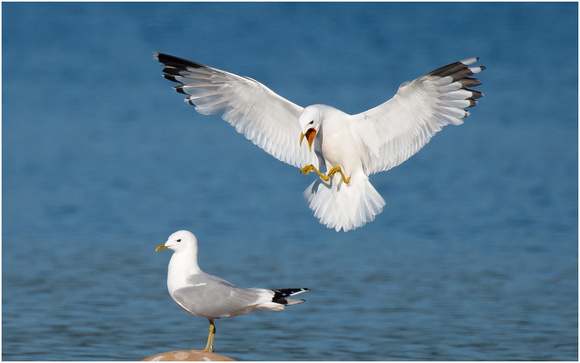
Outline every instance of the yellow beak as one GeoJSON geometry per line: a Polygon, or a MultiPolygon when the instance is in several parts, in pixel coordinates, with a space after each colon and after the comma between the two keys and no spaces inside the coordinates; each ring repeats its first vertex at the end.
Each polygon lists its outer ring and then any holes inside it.
{"type": "Polygon", "coordinates": [[[155,252],[157,252],[168,248],[163,244],[159,246],[155,249],[155,252]]]}
{"type": "Polygon", "coordinates": [[[311,128],[307,130],[305,134],[303,132],[300,137],[300,141],[299,146],[300,144],[300,147],[305,136],[306,137],[308,141],[309,151],[311,151],[311,147],[315,136],[316,134],[316,130],[312,128],[311,128]]]}

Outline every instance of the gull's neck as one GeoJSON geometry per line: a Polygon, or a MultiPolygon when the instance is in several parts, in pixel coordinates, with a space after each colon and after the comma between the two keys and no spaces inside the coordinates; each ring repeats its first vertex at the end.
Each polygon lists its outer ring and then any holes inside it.
{"type": "Polygon", "coordinates": [[[168,289],[171,294],[178,289],[187,286],[188,284],[187,280],[189,276],[201,273],[202,272],[197,263],[197,251],[190,249],[178,251],[173,253],[168,268],[168,276],[167,281],[168,289]]]}

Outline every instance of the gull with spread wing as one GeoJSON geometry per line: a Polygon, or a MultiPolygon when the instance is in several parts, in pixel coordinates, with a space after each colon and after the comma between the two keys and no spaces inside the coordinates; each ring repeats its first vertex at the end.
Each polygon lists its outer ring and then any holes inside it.
{"type": "Polygon", "coordinates": [[[482,93],[471,89],[481,83],[471,76],[485,70],[484,66],[470,66],[479,59],[471,58],[442,67],[412,81],[402,83],[395,96],[379,106],[358,114],[350,115],[330,106],[317,104],[303,108],[280,96],[258,81],[170,55],[155,52],[155,59],[164,64],[163,75],[166,79],[179,83],[175,90],[188,96],[185,100],[203,115],[222,114],[222,118],[255,144],[278,159],[301,169],[301,173],[308,175],[311,171],[320,176],[303,192],[310,208],[322,224],[337,231],[353,230],[371,221],[382,211],[385,201],[369,181],[369,175],[390,169],[400,164],[419,151],[444,125],[460,125],[469,114],[467,108],[475,106],[482,93]]]}

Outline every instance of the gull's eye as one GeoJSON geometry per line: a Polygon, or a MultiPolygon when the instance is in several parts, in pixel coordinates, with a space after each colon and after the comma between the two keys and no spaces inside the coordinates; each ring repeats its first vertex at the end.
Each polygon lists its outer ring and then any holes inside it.
{"type": "Polygon", "coordinates": [[[181,239],[177,239],[177,242],[181,242],[181,239]]]}
{"type": "Polygon", "coordinates": [[[312,120],[307,124],[312,125],[314,122],[314,120],[312,120]]]}

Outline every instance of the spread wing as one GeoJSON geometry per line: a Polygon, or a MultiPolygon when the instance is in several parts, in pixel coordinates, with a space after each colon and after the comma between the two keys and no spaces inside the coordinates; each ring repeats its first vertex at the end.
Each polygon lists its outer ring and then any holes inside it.
{"type": "Polygon", "coordinates": [[[353,130],[361,139],[364,146],[360,151],[363,156],[363,163],[368,175],[390,169],[402,163],[421,149],[444,126],[449,124],[460,125],[469,114],[466,108],[476,106],[476,99],[484,95],[468,88],[482,84],[470,76],[484,70],[483,66],[467,67],[479,59],[472,58],[447,65],[413,81],[403,83],[394,97],[388,101],[368,111],[353,116],[353,130]]]}
{"type": "Polygon", "coordinates": [[[163,75],[166,79],[179,83],[174,90],[189,96],[184,100],[195,107],[196,111],[204,115],[223,114],[222,118],[233,126],[247,138],[264,150],[278,159],[289,164],[300,168],[309,164],[313,164],[318,167],[319,162],[315,153],[309,152],[307,145],[298,146],[301,130],[298,121],[299,116],[303,108],[283,98],[259,82],[247,77],[242,77],[228,72],[162,53],[154,53],[154,59],[164,64],[163,75]]]}

